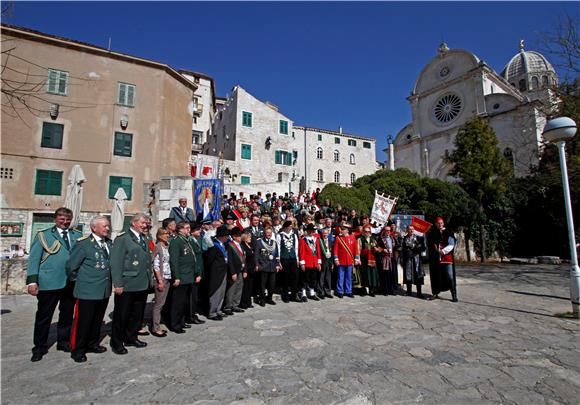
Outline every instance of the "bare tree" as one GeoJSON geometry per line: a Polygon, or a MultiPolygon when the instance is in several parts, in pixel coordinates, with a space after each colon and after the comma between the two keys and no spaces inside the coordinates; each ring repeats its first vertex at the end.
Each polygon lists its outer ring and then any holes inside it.
{"type": "Polygon", "coordinates": [[[580,45],[579,20],[578,16],[572,16],[565,14],[559,17],[558,22],[553,30],[548,32],[540,32],[538,35],[538,42],[540,51],[552,56],[552,63],[557,67],[576,78],[580,72],[580,45]]]}

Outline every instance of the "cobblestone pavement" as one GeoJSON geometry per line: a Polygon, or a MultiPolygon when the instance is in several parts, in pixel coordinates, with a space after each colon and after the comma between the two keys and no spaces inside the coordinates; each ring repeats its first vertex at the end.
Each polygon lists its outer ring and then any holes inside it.
{"type": "MultiPolygon", "coordinates": [[[[487,265],[458,267],[459,304],[451,303],[447,293],[442,294],[442,300],[426,301],[404,296],[343,298],[305,304],[292,303],[253,309],[218,322],[195,325],[184,335],[171,334],[162,340],[147,335],[148,347],[141,349],[129,348],[129,354],[120,357],[111,353],[88,354],[88,363],[78,364],[53,346],[41,362],[29,362],[36,300],[28,296],[2,296],[1,391],[3,404],[37,403],[46,404],[76,403],[115,404],[119,403],[345,404],[399,404],[422,403],[445,404],[578,404],[580,400],[579,321],[556,318],[554,314],[570,311],[568,266],[537,266],[487,265]]],[[[109,337],[102,342],[108,347],[109,337]]]]}

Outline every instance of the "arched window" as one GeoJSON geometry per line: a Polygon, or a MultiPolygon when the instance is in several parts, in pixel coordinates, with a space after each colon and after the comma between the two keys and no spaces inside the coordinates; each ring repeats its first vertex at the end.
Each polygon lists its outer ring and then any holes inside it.
{"type": "Polygon", "coordinates": [[[353,164],[354,166],[355,162],[355,156],[354,154],[350,154],[350,164],[353,164]]]}
{"type": "Polygon", "coordinates": [[[539,81],[537,77],[535,76],[533,76],[532,79],[532,84],[531,89],[535,90],[539,88],[539,81]]]}
{"type": "Polygon", "coordinates": [[[543,87],[548,87],[549,85],[548,77],[546,76],[542,76],[542,83],[543,87]]]}
{"type": "Polygon", "coordinates": [[[323,149],[320,147],[318,147],[317,150],[317,159],[323,159],[323,149]]]}
{"type": "Polygon", "coordinates": [[[518,81],[519,91],[526,91],[527,89],[526,80],[524,79],[522,79],[518,81]]]}
{"type": "Polygon", "coordinates": [[[334,176],[334,182],[336,183],[340,183],[340,173],[337,171],[335,171],[334,176]]]}
{"type": "Polygon", "coordinates": [[[339,162],[340,159],[340,155],[338,150],[335,150],[334,153],[334,162],[339,162]]]}
{"type": "Polygon", "coordinates": [[[355,182],[356,178],[355,174],[353,173],[351,173],[350,178],[351,184],[355,182]]]}
{"type": "Polygon", "coordinates": [[[324,174],[322,169],[318,169],[317,174],[317,179],[319,182],[323,182],[324,180],[324,174]]]}

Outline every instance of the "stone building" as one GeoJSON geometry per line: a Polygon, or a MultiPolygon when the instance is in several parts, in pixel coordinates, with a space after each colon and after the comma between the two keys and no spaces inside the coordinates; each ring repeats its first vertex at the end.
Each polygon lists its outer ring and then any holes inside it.
{"type": "Polygon", "coordinates": [[[528,174],[531,167],[537,165],[539,153],[542,147],[542,131],[555,99],[551,87],[557,84],[557,77],[554,69],[544,56],[537,52],[524,50],[522,41],[519,52],[507,63],[501,74],[497,74],[492,68],[472,53],[464,50],[450,49],[442,42],[437,54],[422,70],[409,97],[413,121],[400,130],[394,142],[394,162],[389,162],[391,168],[407,168],[428,177],[447,179],[450,166],[444,163],[443,157],[454,149],[454,140],[459,129],[468,121],[477,116],[487,118],[497,136],[504,155],[512,161],[516,175],[520,176],[528,174]]]}
{"type": "Polygon", "coordinates": [[[3,254],[14,244],[28,248],[35,232],[52,224],[53,211],[64,203],[68,178],[73,165],[80,165],[86,177],[81,222],[88,231],[88,219],[96,214],[109,214],[113,205],[112,197],[120,186],[129,197],[126,207],[126,215],[146,210],[155,211],[155,186],[162,176],[187,176],[191,146],[192,120],[195,115],[194,94],[201,87],[167,65],[76,41],[3,24],[1,28],[2,43],[6,52],[2,52],[2,104],[1,191],[1,221],[23,224],[17,236],[0,237],[3,254]],[[9,94],[9,89],[25,82],[26,93],[18,95],[27,103],[28,107],[9,94]]]}
{"type": "Polygon", "coordinates": [[[294,125],[293,120],[281,113],[276,105],[259,100],[240,86],[235,86],[231,95],[223,105],[218,108],[212,134],[208,139],[203,149],[204,154],[222,157],[225,177],[225,191],[253,193],[258,191],[283,193],[287,192],[312,191],[329,183],[348,185],[361,176],[374,173],[377,169],[375,154],[376,139],[333,131],[294,125]]]}

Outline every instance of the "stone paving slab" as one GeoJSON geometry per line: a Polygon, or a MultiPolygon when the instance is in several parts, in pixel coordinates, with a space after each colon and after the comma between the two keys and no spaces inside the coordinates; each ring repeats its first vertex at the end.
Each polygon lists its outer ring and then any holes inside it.
{"type": "MultiPolygon", "coordinates": [[[[447,293],[442,294],[442,300],[426,301],[404,296],[343,298],[303,304],[292,303],[253,309],[218,322],[195,325],[183,335],[171,334],[166,338],[143,337],[149,346],[143,349],[128,348],[128,355],[88,354],[88,363],[78,364],[53,346],[41,362],[29,362],[36,299],[29,296],[2,296],[1,388],[2,404],[60,404],[64,403],[123,404],[340,404],[580,404],[580,325],[578,321],[556,318],[554,314],[569,311],[569,269],[564,265],[503,265],[459,266],[458,271],[459,304],[451,303],[447,293]]],[[[102,342],[108,347],[108,336],[102,342]]]]}

